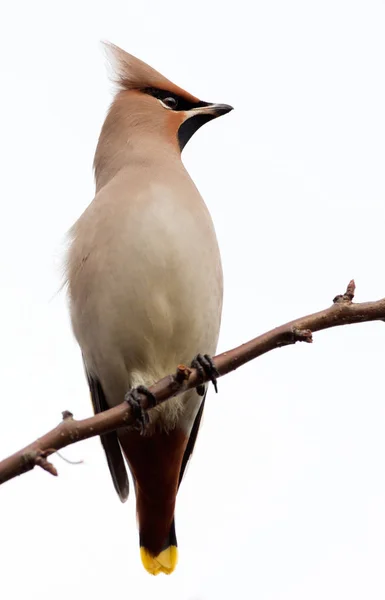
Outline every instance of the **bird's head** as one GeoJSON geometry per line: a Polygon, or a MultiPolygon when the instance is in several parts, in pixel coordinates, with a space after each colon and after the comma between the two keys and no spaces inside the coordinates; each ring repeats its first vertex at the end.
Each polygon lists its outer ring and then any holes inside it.
{"type": "Polygon", "coordinates": [[[113,69],[113,80],[118,85],[118,90],[103,127],[99,143],[104,146],[107,141],[119,138],[126,143],[135,140],[143,140],[151,138],[161,139],[163,143],[172,144],[180,153],[194,133],[205,123],[232,110],[230,105],[204,102],[174,84],[144,62],[129,54],[113,44],[107,43],[105,45],[109,61],[113,69]]]}

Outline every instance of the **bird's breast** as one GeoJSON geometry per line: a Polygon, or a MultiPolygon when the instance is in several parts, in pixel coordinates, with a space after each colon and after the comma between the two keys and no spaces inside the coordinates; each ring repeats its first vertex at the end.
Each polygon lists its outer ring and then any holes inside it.
{"type": "Polygon", "coordinates": [[[187,362],[198,352],[214,353],[219,331],[222,302],[222,272],[219,252],[213,224],[206,207],[191,180],[182,177],[171,185],[164,181],[147,181],[143,187],[130,184],[130,180],[120,181],[106,190],[102,190],[76,224],[69,256],[69,288],[74,331],[88,363],[97,371],[136,373],[148,373],[150,380],[164,376],[180,362],[187,362]]]}

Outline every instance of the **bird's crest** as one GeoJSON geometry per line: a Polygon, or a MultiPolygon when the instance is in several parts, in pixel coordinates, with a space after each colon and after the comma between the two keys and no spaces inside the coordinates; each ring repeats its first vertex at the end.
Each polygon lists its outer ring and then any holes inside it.
{"type": "Polygon", "coordinates": [[[173,83],[147,64],[134,56],[126,52],[117,46],[109,42],[103,42],[109,64],[113,72],[111,78],[120,90],[144,90],[149,88],[153,88],[167,91],[183,97],[190,102],[197,102],[198,99],[173,83]]]}

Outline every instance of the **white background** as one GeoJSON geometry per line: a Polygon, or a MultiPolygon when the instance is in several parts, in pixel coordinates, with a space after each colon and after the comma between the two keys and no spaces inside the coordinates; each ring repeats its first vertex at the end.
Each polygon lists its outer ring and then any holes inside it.
{"type": "MultiPolygon", "coordinates": [[[[0,29],[1,90],[0,131],[1,197],[0,239],[1,385],[0,453],[4,457],[53,427],[67,408],[79,418],[92,414],[79,351],[70,330],[64,291],[59,292],[66,231],[93,198],[92,160],[98,134],[112,94],[99,39],[108,39],[135,54],[202,99],[233,104],[236,110],[199,130],[184,152],[184,161],[212,212],[222,252],[225,277],[225,302],[219,350],[225,350],[290,319],[326,307],[354,276],[358,302],[385,296],[384,247],[385,189],[385,5],[383,1],[325,0],[319,2],[274,0],[182,3],[172,0],[31,2],[25,1],[3,5],[0,29]]],[[[140,562],[133,496],[122,506],[115,495],[98,439],[64,449],[65,456],[85,463],[74,467],[55,457],[58,479],[36,470],[2,486],[0,498],[0,574],[2,599],[105,598],[188,600],[256,598],[260,600],[383,599],[385,595],[385,439],[384,366],[385,324],[373,323],[316,333],[314,342],[274,351],[221,380],[219,395],[210,394],[196,451],[178,498],[176,520],[181,560],[172,576],[149,577],[140,562]]]]}

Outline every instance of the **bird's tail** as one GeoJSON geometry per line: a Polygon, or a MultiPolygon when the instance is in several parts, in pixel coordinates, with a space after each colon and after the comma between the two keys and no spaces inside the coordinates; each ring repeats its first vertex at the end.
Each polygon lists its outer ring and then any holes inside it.
{"type": "Polygon", "coordinates": [[[159,432],[151,436],[144,436],[136,432],[119,431],[119,438],[121,446],[128,460],[135,484],[140,542],[140,552],[143,565],[150,574],[156,575],[160,573],[171,574],[177,565],[177,543],[175,531],[174,515],[175,505],[183,456],[187,441],[185,433],[177,428],[168,432],[159,432]]]}
{"type": "Polygon", "coordinates": [[[161,573],[169,574],[173,572],[177,564],[178,556],[177,542],[175,528],[175,522],[173,517],[169,533],[160,552],[155,555],[146,546],[146,541],[141,531],[140,538],[140,554],[143,565],[148,572],[153,575],[157,575],[161,573]]]}

